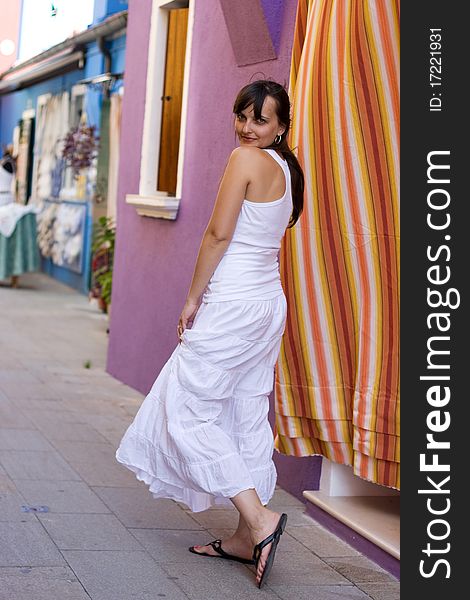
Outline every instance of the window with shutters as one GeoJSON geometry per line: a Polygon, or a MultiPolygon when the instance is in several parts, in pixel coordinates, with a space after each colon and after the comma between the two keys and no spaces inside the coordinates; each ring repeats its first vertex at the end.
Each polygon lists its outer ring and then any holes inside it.
{"type": "Polygon", "coordinates": [[[126,196],[127,203],[134,205],[140,215],[160,218],[175,219],[178,211],[182,181],[184,148],[186,124],[186,110],[191,32],[193,19],[193,0],[153,0],[148,61],[146,97],[141,160],[139,193],[126,196]]]}

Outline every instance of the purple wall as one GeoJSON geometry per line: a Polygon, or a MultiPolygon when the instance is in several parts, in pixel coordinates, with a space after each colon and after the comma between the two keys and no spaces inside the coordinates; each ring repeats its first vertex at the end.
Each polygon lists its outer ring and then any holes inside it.
{"type": "Polygon", "coordinates": [[[261,5],[262,5],[265,17],[271,37],[274,48],[278,53],[280,47],[282,28],[281,26],[283,22],[283,13],[285,4],[285,0],[261,0],[261,5]]]}
{"type": "Polygon", "coordinates": [[[236,92],[256,74],[261,73],[280,82],[288,81],[297,0],[285,0],[283,10],[265,11],[270,32],[279,31],[278,59],[237,68],[220,3],[209,0],[199,0],[196,4],[189,92],[188,120],[186,136],[185,165],[181,204],[177,220],[171,221],[138,216],[134,208],[124,202],[126,193],[138,193],[145,94],[147,55],[151,8],[151,0],[131,0],[129,4],[122,126],[115,268],[107,370],[113,376],[146,394],[177,343],[176,326],[189,286],[200,241],[211,213],[219,181],[230,152],[236,146],[231,109],[236,92]],[[273,22],[282,17],[282,23],[273,22]]]}
{"type": "MultiPolygon", "coordinates": [[[[231,0],[219,0],[222,10],[235,59],[238,66],[242,66],[255,64],[276,59],[276,53],[273,46],[272,37],[267,23],[264,9],[259,0],[237,0],[236,4],[231,0]]],[[[270,22],[274,22],[272,16],[270,22]]]]}

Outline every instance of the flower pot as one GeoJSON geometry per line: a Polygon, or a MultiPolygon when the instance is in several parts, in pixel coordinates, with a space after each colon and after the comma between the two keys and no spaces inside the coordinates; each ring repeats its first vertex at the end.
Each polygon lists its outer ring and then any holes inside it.
{"type": "Polygon", "coordinates": [[[107,306],[106,301],[101,297],[99,297],[98,300],[98,305],[100,309],[102,312],[106,312],[107,306]]]}

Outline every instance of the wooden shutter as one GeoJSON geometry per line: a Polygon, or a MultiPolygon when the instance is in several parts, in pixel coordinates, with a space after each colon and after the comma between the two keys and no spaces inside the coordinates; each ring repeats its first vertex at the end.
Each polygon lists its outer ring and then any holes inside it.
{"type": "Polygon", "coordinates": [[[172,195],[176,194],[176,188],[180,131],[183,83],[186,43],[188,16],[189,8],[169,10],[169,16],[167,46],[165,69],[164,91],[162,99],[162,121],[159,160],[157,190],[165,191],[172,195]]]}

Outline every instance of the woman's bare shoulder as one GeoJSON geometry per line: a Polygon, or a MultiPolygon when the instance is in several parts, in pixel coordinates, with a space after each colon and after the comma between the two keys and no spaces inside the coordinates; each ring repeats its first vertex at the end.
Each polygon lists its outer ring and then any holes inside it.
{"type": "Polygon", "coordinates": [[[266,152],[262,149],[254,146],[239,146],[233,150],[230,156],[240,160],[245,160],[249,161],[258,159],[262,159],[266,156],[266,152]]]}
{"type": "Polygon", "coordinates": [[[228,164],[236,168],[249,173],[259,168],[261,165],[266,164],[266,154],[261,148],[246,146],[239,146],[233,150],[230,156],[228,164]]]}

